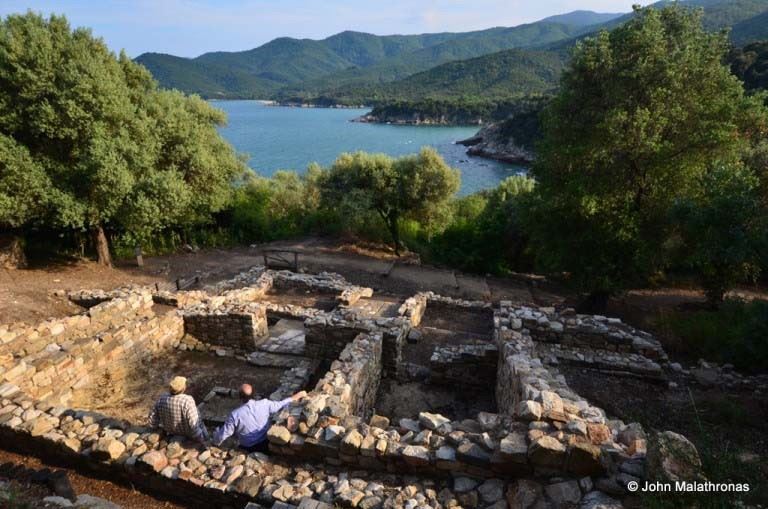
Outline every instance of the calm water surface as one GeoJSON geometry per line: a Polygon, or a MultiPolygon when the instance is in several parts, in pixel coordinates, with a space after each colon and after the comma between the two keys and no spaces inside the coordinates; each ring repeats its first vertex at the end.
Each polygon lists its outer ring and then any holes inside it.
{"type": "Polygon", "coordinates": [[[381,152],[396,156],[416,152],[423,146],[431,146],[438,150],[450,165],[462,171],[462,195],[494,187],[504,178],[522,171],[521,167],[466,155],[464,146],[454,144],[455,141],[470,137],[477,131],[477,127],[450,127],[398,126],[349,122],[368,111],[364,109],[336,109],[272,107],[257,101],[217,101],[214,105],[228,114],[228,125],[220,129],[222,134],[238,151],[249,155],[249,166],[262,175],[269,176],[279,169],[288,169],[303,172],[309,163],[317,162],[324,166],[332,163],[340,153],[356,151],[381,152]]]}

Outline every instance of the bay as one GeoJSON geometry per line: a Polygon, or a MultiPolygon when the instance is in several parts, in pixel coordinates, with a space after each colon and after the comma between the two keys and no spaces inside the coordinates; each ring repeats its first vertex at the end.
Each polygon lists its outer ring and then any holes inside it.
{"type": "Polygon", "coordinates": [[[404,126],[350,122],[369,110],[362,109],[300,108],[269,106],[259,101],[215,101],[214,105],[227,113],[229,123],[220,129],[221,135],[239,151],[247,155],[249,166],[260,175],[269,176],[279,169],[293,170],[302,173],[312,161],[328,167],[341,153],[355,151],[380,152],[395,156],[418,152],[422,146],[432,146],[444,157],[448,164],[460,170],[462,179],[461,196],[493,187],[507,177],[524,171],[523,167],[466,155],[466,147],[453,142],[470,137],[479,129],[475,126],[460,127],[430,126],[404,126]]]}

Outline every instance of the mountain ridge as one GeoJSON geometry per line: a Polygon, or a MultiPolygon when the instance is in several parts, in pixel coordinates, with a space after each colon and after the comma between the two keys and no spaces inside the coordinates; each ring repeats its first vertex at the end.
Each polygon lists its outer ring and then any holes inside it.
{"type": "MultiPolygon", "coordinates": [[[[398,96],[398,85],[403,97],[414,95],[408,90],[422,90],[416,99],[438,96],[457,96],[462,82],[466,92],[478,88],[466,79],[469,75],[483,84],[493,80],[493,76],[484,76],[475,63],[445,68],[439,67],[454,62],[461,62],[487,56],[490,67],[495,69],[496,61],[510,61],[518,74],[505,86],[494,88],[499,94],[516,95],[544,90],[547,84],[537,82],[580,39],[625,22],[633,14],[599,13],[588,11],[574,11],[513,27],[496,27],[468,32],[444,32],[423,34],[382,36],[349,30],[318,40],[280,37],[254,49],[237,52],[210,52],[191,59],[156,53],[144,53],[135,59],[146,66],[165,88],[176,88],[208,98],[250,98],[307,101],[323,98],[327,101],[344,98],[367,104],[398,96]],[[542,67],[527,69],[518,64],[526,59],[543,58],[542,67]],[[492,56],[512,49],[531,52],[527,57],[521,53],[492,56]],[[451,71],[463,68],[471,71],[462,76],[451,71]],[[446,73],[455,75],[454,82],[445,81],[446,73]]],[[[731,27],[731,40],[740,45],[768,37],[768,0],[680,0],[679,5],[704,8],[704,23],[711,31],[731,27]]],[[[670,4],[671,0],[664,0],[652,5],[660,7],[670,4]]]]}

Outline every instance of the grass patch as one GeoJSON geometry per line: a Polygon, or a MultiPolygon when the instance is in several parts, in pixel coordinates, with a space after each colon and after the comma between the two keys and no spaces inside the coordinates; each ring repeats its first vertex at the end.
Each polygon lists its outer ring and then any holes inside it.
{"type": "Polygon", "coordinates": [[[674,311],[667,311],[661,314],[656,321],[656,326],[663,335],[673,340],[669,349],[694,358],[698,357],[720,363],[730,363],[742,371],[751,371],[764,370],[768,364],[768,302],[760,301],[745,302],[738,300],[726,300],[718,310],[674,311]]]}

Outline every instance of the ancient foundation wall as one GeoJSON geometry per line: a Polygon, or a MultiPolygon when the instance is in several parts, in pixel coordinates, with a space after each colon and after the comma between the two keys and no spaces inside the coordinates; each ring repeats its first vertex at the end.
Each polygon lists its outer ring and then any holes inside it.
{"type": "MultiPolygon", "coordinates": [[[[171,347],[180,347],[183,332],[219,338],[250,337],[263,325],[266,333],[266,304],[248,302],[261,287],[253,283],[281,276],[259,269],[223,287],[218,296],[189,296],[196,306],[158,316],[151,314],[152,296],[134,293],[94,306],[73,327],[100,325],[97,335],[52,333],[60,327],[43,326],[38,336],[5,326],[6,342],[22,349],[0,368],[0,439],[42,455],[87,465],[149,489],[159,488],[195,507],[242,507],[246,501],[298,503],[303,497],[324,498],[326,489],[308,481],[306,461],[323,462],[318,470],[335,467],[371,479],[377,470],[391,474],[413,473],[428,477],[435,486],[453,486],[461,506],[477,506],[479,500],[462,499],[460,476],[486,479],[483,487],[513,487],[501,479],[525,478],[553,501],[567,488],[573,505],[596,486],[622,493],[618,481],[644,464],[645,437],[640,427],[606,419],[605,413],[574,393],[555,369],[541,361],[541,352],[555,345],[573,350],[603,335],[602,344],[630,344],[623,335],[631,336],[634,356],[654,347],[653,339],[601,318],[520,308],[503,303],[494,315],[494,342],[437,349],[436,364],[448,359],[442,376],[453,383],[467,383],[467,371],[482,371],[478,376],[495,373],[498,415],[482,412],[474,419],[455,421],[427,411],[392,424],[388,418],[371,414],[381,376],[400,364],[402,341],[427,304],[487,308],[488,304],[442,298],[433,294],[418,295],[397,318],[362,319],[342,306],[331,313],[306,313],[306,355],[332,364],[305,401],[294,403],[277,415],[268,435],[273,458],[213,447],[204,447],[95,413],[63,408],[72,390],[90,383],[89,374],[115,366],[126,366],[171,347]],[[259,315],[259,323],[226,322],[242,314],[259,315]],[[467,352],[463,347],[477,347],[482,350],[467,352]],[[53,335],[67,340],[51,342],[53,335]]],[[[358,506],[369,483],[359,480],[350,489],[339,476],[334,501],[343,506],[358,506]]],[[[413,491],[403,483],[382,496],[393,507],[406,507],[400,492],[413,491]]],[[[285,374],[286,391],[300,377],[298,372],[285,374]]]]}
{"type": "MultiPolygon", "coordinates": [[[[91,381],[92,374],[112,365],[122,368],[147,356],[169,348],[181,338],[183,327],[182,318],[175,313],[169,313],[161,317],[152,315],[138,317],[124,324],[101,331],[94,336],[85,336],[65,341],[51,342],[49,338],[42,338],[47,344],[43,349],[15,360],[13,365],[2,372],[4,384],[0,385],[0,395],[7,397],[22,392],[33,398],[53,404],[66,404],[71,398],[74,391],[86,387],[91,381]]],[[[135,298],[129,296],[128,303],[118,300],[97,306],[91,309],[101,308],[96,315],[106,323],[113,323],[113,319],[106,320],[106,315],[111,308],[121,317],[125,316],[123,312],[135,298]]]]}
{"type": "Polygon", "coordinates": [[[448,385],[455,385],[473,387],[483,391],[495,386],[498,361],[498,348],[492,343],[485,344],[449,345],[436,347],[430,359],[430,383],[448,385]]]}
{"type": "Polygon", "coordinates": [[[150,293],[132,293],[123,298],[108,302],[92,307],[85,313],[57,319],[51,319],[35,325],[19,323],[0,325],[0,355],[12,355],[17,358],[36,353],[44,349],[51,343],[61,343],[80,337],[93,335],[137,317],[152,315],[152,299],[150,293]]]}
{"type": "Polygon", "coordinates": [[[224,306],[213,306],[205,304],[191,308],[183,313],[185,334],[207,344],[235,348],[250,352],[268,335],[268,328],[265,306],[255,304],[224,306]]]}

